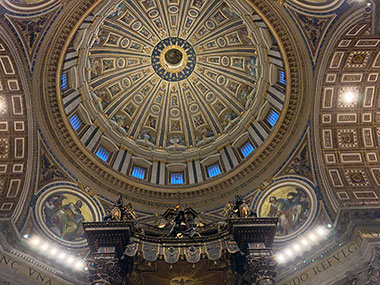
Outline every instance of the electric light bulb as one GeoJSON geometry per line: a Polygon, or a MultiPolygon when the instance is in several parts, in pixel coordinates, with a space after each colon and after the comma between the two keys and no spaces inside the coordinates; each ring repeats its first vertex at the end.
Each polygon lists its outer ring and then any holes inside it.
{"type": "Polygon", "coordinates": [[[312,233],[310,234],[308,235],[310,236],[308,236],[311,241],[315,241],[316,240],[316,236],[312,233]]]}
{"type": "Polygon", "coordinates": [[[285,258],[284,255],[280,254],[279,255],[278,254],[276,258],[278,262],[279,263],[281,263],[285,262],[285,258]]]}
{"type": "Polygon", "coordinates": [[[40,244],[40,239],[38,237],[35,237],[31,240],[31,244],[34,246],[38,246],[36,245],[40,244]]]}
{"type": "Polygon", "coordinates": [[[323,236],[324,236],[328,233],[327,229],[321,226],[319,227],[318,227],[317,231],[318,235],[323,236]]]}
{"type": "Polygon", "coordinates": [[[77,261],[74,266],[75,269],[78,270],[83,269],[84,265],[85,264],[81,261],[77,261]]]}
{"type": "Polygon", "coordinates": [[[71,255],[67,260],[67,262],[68,264],[73,263],[74,259],[71,255]]]}
{"type": "Polygon", "coordinates": [[[61,252],[58,256],[59,259],[62,260],[66,257],[66,254],[63,252],[61,252]]]}
{"type": "Polygon", "coordinates": [[[302,249],[301,248],[298,244],[294,244],[293,247],[293,249],[297,252],[298,252],[302,249]]]}
{"type": "Polygon", "coordinates": [[[45,243],[45,244],[42,245],[41,249],[45,251],[49,248],[49,245],[45,243]]]}
{"type": "Polygon", "coordinates": [[[285,252],[285,254],[289,257],[290,257],[294,254],[293,253],[290,249],[286,249],[285,252]]]}
{"type": "Polygon", "coordinates": [[[50,254],[53,255],[55,255],[58,251],[58,249],[54,247],[50,250],[50,254]]]}

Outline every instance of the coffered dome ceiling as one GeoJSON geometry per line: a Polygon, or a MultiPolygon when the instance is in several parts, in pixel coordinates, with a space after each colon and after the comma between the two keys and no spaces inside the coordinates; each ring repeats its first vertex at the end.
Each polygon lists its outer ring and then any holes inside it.
{"type": "MultiPolygon", "coordinates": [[[[82,108],[87,111],[92,124],[99,125],[104,131],[104,135],[115,144],[134,150],[135,154],[145,158],[166,159],[171,162],[186,163],[186,159],[213,154],[215,150],[227,143],[233,143],[235,139],[245,131],[244,126],[257,117],[262,109],[270,109],[270,105],[264,97],[264,84],[269,81],[269,71],[270,63],[263,49],[256,46],[265,44],[263,37],[258,37],[258,42],[249,35],[247,25],[224,1],[171,2],[167,5],[157,1],[144,1],[134,3],[122,2],[111,10],[107,17],[92,27],[86,35],[81,45],[87,52],[82,52],[79,56],[78,74],[83,75],[82,100],[74,109],[82,108]]],[[[285,97],[285,86],[278,85],[277,112],[281,112],[285,97]]],[[[279,62],[277,69],[284,69],[280,53],[274,49],[279,62]]],[[[73,113],[73,108],[69,108],[65,113],[70,117],[73,113]]],[[[269,125],[266,133],[271,133],[269,125]]]]}
{"type": "MultiPolygon", "coordinates": [[[[307,73],[297,53],[304,52],[295,45],[296,39],[291,35],[279,16],[268,4],[240,1],[171,1],[127,1],[102,3],[91,7],[88,1],[87,15],[68,21],[57,27],[58,40],[49,46],[46,64],[50,73],[55,70],[56,93],[48,87],[49,77],[43,78],[45,99],[42,105],[49,117],[50,131],[57,146],[70,160],[75,170],[96,181],[98,176],[102,191],[126,193],[132,201],[147,202],[141,195],[149,195],[149,201],[180,196],[184,199],[199,199],[207,193],[235,192],[239,188],[247,190],[254,177],[258,187],[268,175],[267,168],[274,168],[273,160],[276,153],[276,165],[284,160],[302,130],[298,127],[305,124],[306,113],[299,113],[304,104],[307,73]]],[[[76,7],[79,16],[84,7],[82,2],[82,8],[76,7]]]]}

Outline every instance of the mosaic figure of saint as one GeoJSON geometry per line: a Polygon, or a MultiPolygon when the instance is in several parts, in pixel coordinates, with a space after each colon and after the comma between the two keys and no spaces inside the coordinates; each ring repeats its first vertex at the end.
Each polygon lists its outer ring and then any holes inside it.
{"type": "Polygon", "coordinates": [[[278,198],[274,196],[269,196],[270,209],[268,215],[270,217],[278,217],[278,226],[277,231],[282,235],[287,235],[296,230],[300,227],[307,218],[307,216],[309,209],[309,204],[306,193],[299,188],[296,188],[296,192],[288,192],[286,198],[278,198]]]}
{"type": "Polygon", "coordinates": [[[81,208],[83,204],[82,201],[78,200],[74,203],[71,202],[67,204],[63,205],[63,200],[67,198],[62,195],[57,195],[45,202],[45,206],[44,211],[46,219],[46,223],[49,228],[52,232],[66,240],[71,241],[84,236],[84,232],[81,224],[85,221],[81,211],[81,208]]]}

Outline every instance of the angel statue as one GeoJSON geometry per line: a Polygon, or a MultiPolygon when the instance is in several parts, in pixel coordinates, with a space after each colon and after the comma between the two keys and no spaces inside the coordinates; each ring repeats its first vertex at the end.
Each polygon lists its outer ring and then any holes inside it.
{"type": "Polygon", "coordinates": [[[223,211],[223,216],[228,219],[229,218],[242,218],[257,217],[256,213],[250,209],[250,208],[242,196],[238,195],[235,196],[235,200],[234,202],[230,201],[228,201],[223,211]]]}
{"type": "Polygon", "coordinates": [[[137,217],[135,213],[131,204],[131,203],[126,204],[125,206],[122,196],[122,194],[119,194],[119,196],[110,212],[106,215],[103,218],[104,221],[118,221],[135,220],[137,217]]]}
{"type": "Polygon", "coordinates": [[[257,214],[252,210],[250,208],[243,197],[239,195],[236,195],[235,197],[234,210],[235,214],[236,212],[237,217],[242,218],[257,217],[257,214]]]}
{"type": "Polygon", "coordinates": [[[228,219],[228,218],[232,218],[236,216],[234,210],[234,203],[232,201],[228,201],[226,205],[223,210],[223,216],[228,219]]]}

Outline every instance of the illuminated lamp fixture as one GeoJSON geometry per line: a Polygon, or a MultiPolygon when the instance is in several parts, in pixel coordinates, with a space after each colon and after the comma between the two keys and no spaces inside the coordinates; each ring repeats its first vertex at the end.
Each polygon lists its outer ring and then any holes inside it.
{"type": "Polygon", "coordinates": [[[293,248],[296,252],[300,252],[301,251],[301,247],[297,244],[295,244],[294,243],[293,248]]]}
{"type": "Polygon", "coordinates": [[[280,264],[285,262],[285,258],[283,254],[278,254],[276,257],[277,262],[280,263],[280,264]]]}
{"type": "Polygon", "coordinates": [[[79,261],[75,263],[74,268],[74,269],[79,270],[83,269],[84,267],[84,262],[80,261],[79,261]]]}
{"type": "Polygon", "coordinates": [[[61,252],[58,256],[59,259],[62,260],[66,257],[66,254],[63,252],[61,252]]]}
{"type": "Polygon", "coordinates": [[[31,244],[34,246],[38,246],[36,245],[40,244],[40,239],[37,237],[33,237],[32,241],[31,239],[31,244]]]}
{"type": "Polygon", "coordinates": [[[50,250],[49,254],[50,253],[52,255],[56,255],[58,251],[58,249],[54,247],[50,250]]]}
{"type": "Polygon", "coordinates": [[[286,249],[285,252],[285,254],[289,257],[293,256],[293,252],[289,249],[286,249]]]}
{"type": "Polygon", "coordinates": [[[316,241],[317,238],[315,234],[314,233],[310,233],[308,237],[310,239],[308,240],[315,241],[316,241]]]}

